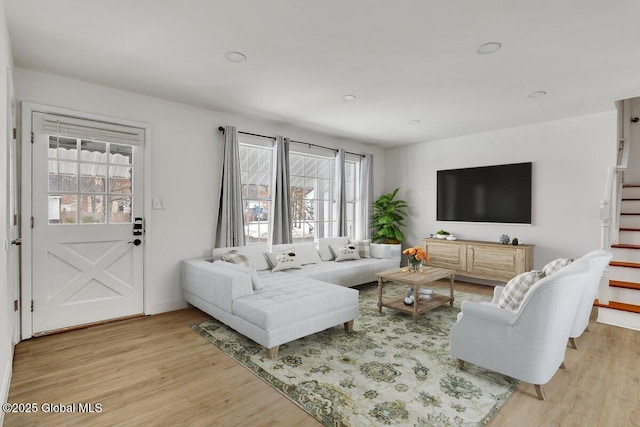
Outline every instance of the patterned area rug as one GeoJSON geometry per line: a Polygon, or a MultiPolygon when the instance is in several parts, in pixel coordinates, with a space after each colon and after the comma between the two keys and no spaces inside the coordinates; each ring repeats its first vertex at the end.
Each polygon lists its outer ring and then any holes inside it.
{"type": "MultiPolygon", "coordinates": [[[[220,323],[214,320],[191,326],[194,330],[304,409],[326,426],[371,426],[396,425],[419,426],[472,426],[485,425],[518,385],[514,379],[468,364],[463,372],[458,370],[449,350],[449,331],[455,320],[463,300],[481,301],[484,297],[456,291],[454,306],[445,305],[421,315],[416,324],[410,316],[388,308],[379,313],[377,306],[377,284],[367,284],[357,288],[360,292],[360,318],[356,320],[353,332],[345,332],[341,325],[281,346],[278,359],[274,361],[267,359],[263,348],[220,323]]],[[[406,289],[397,284],[385,287],[385,296],[401,295],[406,289]]],[[[435,291],[446,294],[448,289],[440,288],[435,291]]]]}

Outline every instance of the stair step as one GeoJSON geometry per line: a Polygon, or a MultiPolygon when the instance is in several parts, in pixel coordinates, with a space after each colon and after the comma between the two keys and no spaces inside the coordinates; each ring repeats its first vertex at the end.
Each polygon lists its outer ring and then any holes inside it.
{"type": "Polygon", "coordinates": [[[610,251],[613,255],[613,260],[617,261],[626,262],[633,262],[640,263],[640,245],[617,244],[615,245],[611,245],[610,251]]]}
{"type": "Polygon", "coordinates": [[[640,197],[640,186],[638,185],[634,185],[632,186],[628,185],[624,185],[622,191],[622,198],[636,198],[640,197]]]}
{"type": "Polygon", "coordinates": [[[608,264],[611,266],[619,267],[634,268],[640,268],[640,263],[628,262],[616,261],[612,261],[608,264]]]}
{"type": "Polygon", "coordinates": [[[640,198],[636,197],[636,195],[631,196],[625,196],[621,199],[620,210],[621,213],[634,213],[640,211],[640,198]]]}
{"type": "Polygon", "coordinates": [[[609,304],[600,304],[597,298],[594,303],[595,306],[600,307],[612,309],[622,311],[640,314],[640,305],[627,304],[614,301],[610,301],[609,304]]]}
{"type": "Polygon", "coordinates": [[[620,220],[619,227],[621,228],[640,229],[640,215],[622,215],[620,216],[620,220]]]}
{"type": "Polygon", "coordinates": [[[618,243],[625,244],[635,244],[640,245],[640,229],[620,228],[618,235],[618,243]]]}
{"type": "Polygon", "coordinates": [[[614,248],[635,249],[640,249],[640,245],[626,244],[612,244],[611,247],[614,248]]]}
{"type": "Polygon", "coordinates": [[[640,283],[629,282],[616,280],[610,280],[608,284],[612,287],[616,287],[620,288],[631,289],[640,290],[640,283]]]}
{"type": "Polygon", "coordinates": [[[610,280],[634,283],[635,282],[640,282],[640,263],[631,261],[620,261],[618,260],[610,262],[608,270],[609,272],[609,278],[610,280]]]}

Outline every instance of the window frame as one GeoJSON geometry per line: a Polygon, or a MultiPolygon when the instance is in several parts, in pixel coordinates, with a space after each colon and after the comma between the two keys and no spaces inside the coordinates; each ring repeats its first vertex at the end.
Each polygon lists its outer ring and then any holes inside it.
{"type": "MultiPolygon", "coordinates": [[[[292,243],[299,243],[315,241],[319,238],[332,236],[336,226],[335,213],[335,198],[334,194],[335,182],[335,156],[329,156],[317,153],[301,151],[301,150],[290,149],[289,158],[291,170],[290,171],[290,186],[289,190],[292,228],[297,222],[295,215],[296,210],[294,204],[296,202],[292,194],[294,178],[302,179],[303,182],[316,180],[316,186],[313,191],[317,191],[317,186],[318,180],[328,180],[327,197],[321,198],[306,199],[316,207],[323,205],[321,212],[324,218],[320,219],[314,216],[313,220],[306,222],[313,224],[313,239],[304,238],[304,231],[302,237],[293,236],[292,243]],[[306,159],[319,159],[328,161],[330,168],[326,178],[318,175],[317,163],[315,176],[307,175],[306,170],[306,159]],[[292,172],[292,155],[304,158],[305,165],[303,168],[303,174],[299,175],[292,172]]],[[[307,191],[305,189],[303,183],[303,191],[307,191]]],[[[318,214],[315,210],[313,214],[318,214]]],[[[296,230],[293,228],[292,233],[296,230]]]]}
{"type": "MultiPolygon", "coordinates": [[[[265,138],[258,138],[243,134],[239,134],[238,137],[240,170],[241,168],[241,180],[243,211],[243,220],[244,226],[245,244],[249,245],[256,244],[271,244],[271,211],[273,204],[273,191],[275,176],[274,142],[271,140],[265,141],[265,138]],[[268,151],[268,155],[270,166],[268,169],[268,184],[257,184],[267,186],[268,196],[264,197],[254,196],[249,197],[245,194],[244,185],[251,185],[243,180],[243,175],[251,173],[260,173],[260,172],[247,169],[243,169],[243,160],[242,149],[255,149],[268,151]],[[258,215],[258,227],[257,238],[250,234],[250,225],[247,219],[249,203],[254,203],[254,207],[258,206],[262,209],[255,215],[258,215]],[[261,219],[266,207],[266,216],[265,221],[261,219]],[[261,238],[265,233],[262,229],[266,229],[266,238],[261,238]]],[[[244,159],[248,162],[249,159],[244,159]]]]}

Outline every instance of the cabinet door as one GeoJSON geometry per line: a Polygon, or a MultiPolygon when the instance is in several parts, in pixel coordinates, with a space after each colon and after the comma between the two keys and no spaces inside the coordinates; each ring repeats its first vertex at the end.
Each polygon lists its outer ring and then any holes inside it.
{"type": "Polygon", "coordinates": [[[457,270],[458,271],[465,271],[467,262],[466,259],[465,245],[452,242],[443,243],[443,242],[430,241],[425,243],[427,253],[429,257],[428,265],[430,266],[457,270]]]}
{"type": "Polygon", "coordinates": [[[506,282],[518,274],[524,272],[525,264],[525,251],[508,246],[503,247],[497,246],[467,245],[467,270],[470,275],[481,277],[492,280],[502,281],[506,282]]]}

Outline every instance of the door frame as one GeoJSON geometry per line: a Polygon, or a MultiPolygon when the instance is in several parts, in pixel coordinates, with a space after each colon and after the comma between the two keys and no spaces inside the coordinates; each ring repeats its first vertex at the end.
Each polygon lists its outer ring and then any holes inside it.
{"type": "MultiPolygon", "coordinates": [[[[13,301],[20,301],[20,280],[21,246],[13,245],[13,239],[21,240],[20,219],[20,172],[21,168],[20,161],[20,146],[17,131],[19,120],[18,106],[14,93],[12,70],[10,67],[6,69],[7,83],[7,170],[8,176],[6,192],[7,202],[7,222],[8,256],[7,287],[10,306],[13,307],[13,301]],[[17,219],[17,223],[13,223],[17,219]]],[[[19,342],[21,333],[20,328],[20,308],[18,304],[11,316],[12,347],[19,342]]]]}
{"type": "MultiPolygon", "coordinates": [[[[143,210],[146,230],[151,230],[151,175],[150,136],[151,128],[149,124],[97,114],[81,112],[75,110],[28,102],[21,102],[21,130],[20,134],[22,155],[21,160],[21,183],[20,188],[22,204],[21,209],[22,254],[21,311],[21,325],[22,339],[30,339],[33,335],[32,312],[31,313],[33,278],[33,256],[31,218],[32,212],[32,146],[31,142],[32,124],[32,114],[36,112],[40,113],[70,116],[88,120],[101,121],[126,126],[141,128],[145,130],[143,164],[144,162],[143,185],[143,210]]],[[[143,247],[143,312],[147,315],[150,311],[150,299],[148,294],[147,279],[148,266],[150,262],[152,236],[145,233],[145,243],[143,247]]]]}

